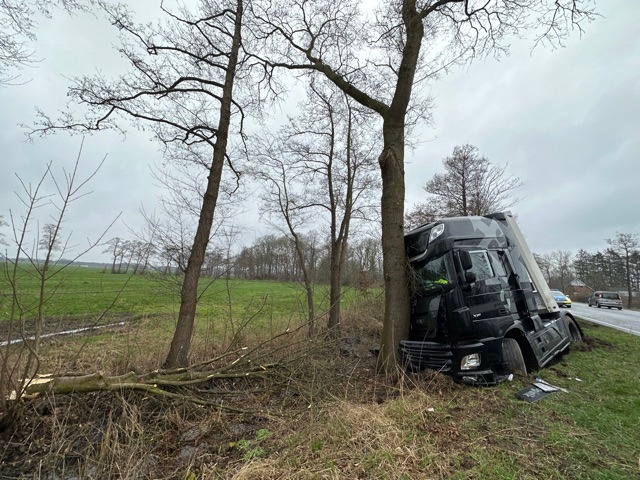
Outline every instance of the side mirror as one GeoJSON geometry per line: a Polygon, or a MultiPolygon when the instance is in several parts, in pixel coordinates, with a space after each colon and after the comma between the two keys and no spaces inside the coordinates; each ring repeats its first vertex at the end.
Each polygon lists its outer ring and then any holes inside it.
{"type": "Polygon", "coordinates": [[[462,268],[466,271],[472,268],[472,260],[470,254],[467,250],[460,250],[459,253],[459,257],[461,264],[462,268]]]}

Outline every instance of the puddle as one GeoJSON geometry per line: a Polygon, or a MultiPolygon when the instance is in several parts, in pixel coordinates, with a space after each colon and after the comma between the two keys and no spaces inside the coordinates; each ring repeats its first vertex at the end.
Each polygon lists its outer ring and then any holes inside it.
{"type": "MultiPolygon", "coordinates": [[[[42,339],[59,336],[67,335],[71,335],[88,331],[96,330],[113,327],[120,326],[125,326],[125,321],[117,323],[112,324],[95,326],[85,327],[57,332],[51,333],[43,334],[39,337],[42,339]]],[[[25,339],[19,338],[7,341],[0,342],[0,347],[22,343],[25,339]]],[[[26,340],[35,340],[35,336],[29,336],[26,340]]]]}

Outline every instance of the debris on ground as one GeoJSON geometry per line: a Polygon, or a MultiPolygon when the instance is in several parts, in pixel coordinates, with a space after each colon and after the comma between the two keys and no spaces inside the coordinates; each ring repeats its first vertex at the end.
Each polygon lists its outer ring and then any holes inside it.
{"type": "Polygon", "coordinates": [[[533,384],[516,393],[516,396],[521,399],[531,403],[536,402],[549,394],[559,391],[561,391],[568,394],[568,390],[551,384],[539,378],[536,378],[533,384]]]}

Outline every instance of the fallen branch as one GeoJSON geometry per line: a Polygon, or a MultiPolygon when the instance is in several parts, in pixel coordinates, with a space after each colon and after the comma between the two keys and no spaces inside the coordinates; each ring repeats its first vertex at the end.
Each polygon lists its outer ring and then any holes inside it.
{"type": "MultiPolygon", "coordinates": [[[[132,390],[145,392],[157,396],[181,400],[200,405],[214,407],[232,413],[247,413],[246,411],[226,405],[220,400],[209,400],[196,395],[197,392],[186,389],[186,393],[176,393],[175,388],[186,387],[211,381],[244,378],[265,378],[269,376],[277,365],[273,364],[258,367],[250,371],[229,373],[207,372],[185,372],[164,374],[160,372],[139,375],[134,372],[129,372],[123,375],[109,376],[99,373],[84,375],[55,375],[35,378],[25,389],[23,397],[28,398],[34,398],[43,394],[61,394],[85,393],[101,391],[117,391],[132,390]]],[[[219,392],[207,392],[202,390],[198,393],[206,393],[220,398],[219,392]]]]}
{"type": "MultiPolygon", "coordinates": [[[[147,393],[154,396],[174,399],[214,408],[231,413],[256,413],[254,409],[250,412],[228,405],[230,397],[234,398],[248,392],[208,388],[216,382],[243,379],[268,379],[274,383],[282,383],[282,376],[289,378],[290,372],[286,364],[292,361],[298,361],[323,344],[314,342],[307,337],[280,345],[274,344],[276,340],[296,333],[299,329],[288,330],[250,348],[242,348],[224,353],[214,358],[185,367],[173,369],[162,369],[144,373],[129,372],[121,375],[108,375],[101,372],[87,374],[77,373],[66,373],[50,375],[39,375],[26,382],[22,397],[33,399],[45,394],[62,395],[88,393],[102,391],[137,391],[147,393]],[[285,362],[282,354],[287,355],[292,349],[296,353],[285,362]],[[276,363],[266,363],[275,356],[281,359],[276,363]],[[205,388],[194,388],[194,386],[208,384],[205,388]]],[[[15,391],[12,398],[16,398],[15,391]]]]}
{"type": "Polygon", "coordinates": [[[102,390],[114,390],[139,389],[186,386],[198,384],[213,380],[233,379],[255,377],[265,377],[274,366],[270,365],[252,371],[232,373],[202,372],[184,372],[177,375],[173,374],[163,375],[157,371],[151,374],[138,375],[134,372],[116,376],[107,376],[100,373],[96,373],[85,375],[69,375],[59,376],[55,375],[36,378],[25,389],[25,395],[31,395],[45,393],[67,394],[74,393],[84,393],[102,390]]]}

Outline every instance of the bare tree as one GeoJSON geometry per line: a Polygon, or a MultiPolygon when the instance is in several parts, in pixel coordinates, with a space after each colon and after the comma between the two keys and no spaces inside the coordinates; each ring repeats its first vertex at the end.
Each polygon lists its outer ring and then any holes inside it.
{"type": "Polygon", "coordinates": [[[382,266],[382,255],[379,234],[379,229],[351,242],[351,247],[349,251],[349,259],[351,264],[350,281],[361,289],[366,290],[381,280],[382,266]]]}
{"type": "Polygon", "coordinates": [[[71,250],[69,243],[71,233],[65,240],[61,236],[61,225],[73,205],[87,194],[86,186],[96,175],[104,160],[86,178],[81,178],[78,172],[82,151],[81,147],[73,169],[57,176],[53,173],[50,162],[46,166],[45,171],[36,184],[25,183],[18,177],[23,191],[17,195],[26,210],[19,216],[10,211],[11,226],[13,232],[12,247],[16,249],[12,259],[5,255],[0,280],[8,285],[10,293],[6,314],[7,338],[0,347],[0,414],[5,414],[12,389],[19,399],[39,369],[41,340],[44,327],[46,309],[51,297],[64,281],[64,269],[101,243],[102,238],[113,222],[106,229],[97,240],[91,241],[77,253],[71,250]],[[42,236],[34,241],[30,249],[29,240],[32,224],[37,221],[36,213],[39,208],[48,208],[53,222],[44,226],[42,236]],[[37,281],[38,291],[35,300],[22,295],[20,285],[25,268],[30,268],[37,281]],[[20,347],[13,349],[14,334],[18,335],[20,347]],[[28,331],[27,320],[33,320],[32,331],[28,331]],[[67,261],[62,258],[64,254],[72,256],[67,261]],[[44,258],[39,258],[38,251],[44,252],[44,258]],[[44,193],[49,188],[53,191],[44,193]]]}
{"type": "Polygon", "coordinates": [[[38,60],[30,44],[36,41],[36,31],[38,26],[36,22],[36,15],[39,14],[45,18],[50,18],[54,9],[59,8],[69,12],[81,8],[85,8],[82,3],[75,0],[0,0],[0,86],[7,86],[19,80],[18,70],[36,64],[38,60]]]}
{"type": "Polygon", "coordinates": [[[91,131],[113,128],[122,130],[121,120],[133,121],[142,128],[149,128],[164,145],[182,144],[207,153],[206,165],[208,172],[194,236],[188,250],[181,293],[181,303],[175,332],[165,363],[165,367],[183,366],[187,364],[198,298],[197,287],[210,236],[225,164],[234,171],[228,149],[233,113],[242,118],[242,105],[259,101],[260,92],[251,91],[242,99],[235,89],[237,76],[242,78],[248,90],[255,84],[244,59],[242,31],[245,19],[244,0],[218,2],[202,0],[195,14],[182,6],[175,12],[162,7],[168,21],[154,25],[135,25],[128,9],[122,4],[114,6],[105,1],[100,3],[112,22],[124,35],[120,51],[131,66],[133,71],[112,83],[99,76],[77,79],[69,94],[72,100],[88,107],[89,113],[85,119],[79,120],[66,115],[55,121],[42,113],[39,132],[51,132],[57,129],[91,131]]]}
{"type": "Polygon", "coordinates": [[[263,29],[253,31],[257,37],[266,41],[262,56],[269,66],[301,71],[314,71],[324,75],[357,102],[379,114],[383,123],[383,149],[378,159],[382,177],[382,240],[384,259],[385,313],[378,366],[379,370],[392,371],[398,358],[397,347],[399,340],[409,337],[409,294],[404,245],[404,154],[407,114],[411,105],[414,84],[437,75],[457,63],[492,52],[498,54],[507,50],[510,35],[517,35],[530,28],[538,28],[537,42],[561,43],[572,28],[593,17],[592,0],[509,0],[478,2],[470,0],[398,0],[382,2],[373,17],[366,17],[357,0],[320,0],[316,1],[256,0],[253,4],[255,15],[262,21],[263,29]]]}
{"type": "Polygon", "coordinates": [[[572,262],[572,254],[570,251],[558,250],[551,253],[550,255],[552,274],[552,285],[554,284],[559,289],[564,289],[568,282],[571,274],[572,262]]]}
{"type": "Polygon", "coordinates": [[[632,308],[633,298],[632,280],[631,271],[632,273],[631,259],[633,255],[638,253],[638,247],[640,243],[637,234],[621,233],[616,233],[616,237],[612,239],[606,239],[606,243],[610,245],[612,250],[621,257],[624,261],[625,277],[628,295],[628,308],[632,308]]]}
{"type": "Polygon", "coordinates": [[[630,257],[631,277],[632,290],[638,292],[636,291],[640,291],[640,250],[635,250],[630,257]]]}
{"type": "Polygon", "coordinates": [[[440,216],[434,209],[432,205],[427,202],[420,202],[414,206],[413,209],[406,214],[404,219],[405,223],[405,229],[410,230],[434,221],[440,216]]]}
{"type": "Polygon", "coordinates": [[[551,271],[553,260],[551,254],[546,253],[544,254],[537,254],[535,253],[533,254],[537,264],[542,272],[548,285],[552,285],[552,276],[551,271]]]}
{"type": "Polygon", "coordinates": [[[341,287],[352,221],[365,218],[372,219],[378,216],[378,209],[373,207],[372,195],[378,192],[379,187],[377,179],[373,174],[375,156],[373,152],[379,148],[374,128],[366,124],[372,120],[357,109],[350,98],[343,93],[330,89],[324,91],[312,81],[310,96],[311,107],[303,124],[294,134],[298,151],[305,154],[303,161],[303,178],[308,180],[306,185],[313,185],[313,180],[319,176],[316,189],[311,189],[309,200],[326,213],[329,219],[329,245],[330,301],[328,327],[334,336],[340,324],[340,313],[341,287]]]}
{"type": "Polygon", "coordinates": [[[61,239],[61,226],[54,224],[50,224],[43,225],[40,237],[38,241],[38,246],[40,250],[45,251],[51,251],[53,252],[62,250],[61,239]]]}
{"type": "Polygon", "coordinates": [[[119,237],[114,237],[104,244],[108,247],[101,253],[109,254],[112,259],[112,264],[111,273],[120,273],[120,268],[116,269],[116,265],[118,262],[120,266],[123,260],[124,254],[124,248],[125,240],[119,237]]]}
{"type": "Polygon", "coordinates": [[[444,173],[437,174],[425,184],[424,189],[430,196],[424,204],[420,204],[407,216],[411,219],[417,217],[422,213],[429,219],[433,216],[437,218],[458,216],[483,215],[507,209],[517,203],[519,199],[513,196],[514,190],[523,185],[518,177],[510,176],[506,173],[507,166],[494,165],[485,157],[480,155],[477,147],[469,144],[454,147],[452,155],[443,159],[444,173]]]}
{"type": "Polygon", "coordinates": [[[259,158],[262,168],[256,170],[255,175],[261,182],[263,187],[262,208],[264,214],[272,219],[270,223],[277,229],[286,234],[293,244],[297,263],[302,273],[307,305],[307,319],[309,327],[309,335],[313,335],[315,331],[315,318],[313,281],[310,269],[305,257],[303,239],[301,231],[306,225],[309,219],[309,211],[305,209],[300,200],[300,191],[291,185],[300,179],[294,180],[295,174],[290,168],[277,146],[275,141],[268,146],[262,141],[263,147],[259,158]],[[280,220],[284,220],[284,227],[280,226],[280,220]]]}
{"type": "MultiPolygon", "coordinates": [[[[243,278],[280,280],[281,281],[299,281],[303,280],[294,242],[285,227],[283,235],[278,236],[270,234],[257,238],[250,247],[244,247],[236,257],[233,267],[236,275],[243,278]]],[[[305,265],[308,265],[309,277],[315,282],[318,265],[318,241],[316,232],[312,231],[300,234],[300,242],[305,265]]],[[[281,221],[276,229],[282,231],[281,221]]],[[[276,214],[281,215],[279,211],[275,211],[276,214]]]]}
{"type": "MultiPolygon", "coordinates": [[[[285,188],[283,182],[287,182],[285,194],[290,198],[291,206],[286,213],[280,208],[278,214],[291,216],[294,210],[299,215],[302,210],[307,216],[313,212],[315,225],[326,220],[328,228],[329,292],[330,301],[328,327],[334,335],[340,326],[340,305],[343,270],[347,255],[347,246],[354,220],[374,219],[378,216],[373,196],[378,193],[379,185],[375,173],[375,156],[373,152],[378,149],[375,133],[375,122],[351,99],[329,82],[313,80],[308,85],[307,97],[301,107],[304,111],[293,119],[272,138],[271,145],[277,147],[260,147],[255,157],[269,156],[269,160],[256,163],[271,170],[276,170],[280,188],[285,188]]],[[[262,168],[262,173],[272,180],[276,179],[262,168]]],[[[270,201],[266,205],[277,205],[278,201],[270,201]]]]}

